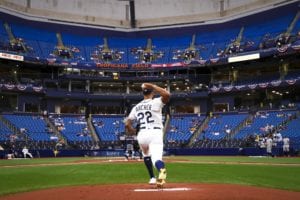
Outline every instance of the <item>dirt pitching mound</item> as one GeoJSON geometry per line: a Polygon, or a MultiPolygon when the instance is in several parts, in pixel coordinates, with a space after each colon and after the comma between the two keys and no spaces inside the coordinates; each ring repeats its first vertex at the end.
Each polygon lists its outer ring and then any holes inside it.
{"type": "Polygon", "coordinates": [[[164,189],[156,189],[156,187],[145,184],[127,184],[105,185],[81,186],[64,187],[21,193],[0,197],[0,200],[76,200],[128,200],[126,199],[135,200],[141,200],[139,199],[148,200],[187,200],[185,199],[194,200],[199,200],[203,199],[208,200],[233,200],[237,199],[248,200],[275,200],[280,199],[289,200],[300,199],[300,192],[296,192],[281,190],[248,186],[235,185],[229,184],[189,184],[181,183],[183,184],[167,183],[164,189]]]}

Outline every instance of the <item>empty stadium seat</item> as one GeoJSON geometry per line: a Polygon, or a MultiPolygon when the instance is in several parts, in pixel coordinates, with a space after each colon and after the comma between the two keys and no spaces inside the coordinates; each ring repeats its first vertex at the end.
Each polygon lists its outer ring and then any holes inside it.
{"type": "Polygon", "coordinates": [[[92,139],[91,134],[87,126],[87,122],[84,116],[80,115],[50,115],[49,117],[52,122],[57,128],[60,132],[67,140],[68,141],[72,142],[81,141],[91,141],[92,139]]]}
{"type": "Polygon", "coordinates": [[[38,141],[50,141],[50,136],[52,135],[47,132],[47,125],[42,116],[36,115],[12,115],[6,114],[2,116],[9,121],[16,127],[24,134],[29,136],[30,139],[38,141]]]}
{"type": "Polygon", "coordinates": [[[171,120],[169,126],[167,130],[166,137],[167,142],[170,143],[174,142],[177,143],[187,143],[195,132],[200,126],[205,118],[204,116],[199,116],[195,114],[191,114],[193,115],[177,115],[171,116],[171,120]]]}
{"type": "Polygon", "coordinates": [[[239,139],[245,138],[249,136],[250,135],[260,135],[268,133],[265,129],[267,125],[271,126],[275,127],[274,128],[278,126],[288,119],[290,116],[295,114],[295,111],[276,111],[270,112],[272,111],[266,112],[258,112],[255,116],[252,122],[252,123],[247,125],[238,132],[234,137],[234,138],[239,139]]]}
{"type": "Polygon", "coordinates": [[[199,139],[203,139],[203,138],[207,139],[218,140],[222,139],[226,137],[231,137],[230,135],[236,128],[239,125],[247,118],[248,114],[215,114],[209,121],[207,125],[207,127],[202,134],[204,134],[199,136],[199,139]]]}
{"type": "MultiPolygon", "coordinates": [[[[197,32],[181,35],[177,33],[175,37],[167,37],[164,35],[155,34],[152,38],[152,51],[163,52],[164,55],[160,58],[155,59],[150,63],[159,64],[165,63],[184,62],[184,57],[174,60],[174,52],[178,51],[182,52],[190,46],[192,35],[196,35],[195,47],[200,51],[200,58],[207,60],[216,57],[219,51],[225,51],[228,46],[236,40],[242,26],[228,26],[228,28],[216,29],[215,30],[209,29],[205,31],[202,28],[197,32]]],[[[243,51],[253,51],[259,49],[265,35],[268,34],[271,39],[275,39],[280,34],[285,32],[293,19],[296,13],[286,13],[268,20],[259,21],[254,23],[250,21],[243,24],[244,30],[240,43],[242,46],[250,41],[251,46],[243,49],[243,51]]],[[[56,32],[36,27],[28,26],[15,23],[10,23],[12,31],[15,37],[23,38],[25,42],[28,46],[32,47],[32,51],[26,54],[32,57],[37,57],[41,59],[47,59],[53,52],[57,44],[56,32]]],[[[97,45],[103,45],[103,39],[97,35],[92,35],[75,34],[68,32],[62,32],[61,34],[64,45],[69,48],[75,47],[80,51],[72,52],[74,56],[67,60],[70,62],[92,62],[91,57],[97,45]]],[[[108,45],[111,50],[116,51],[122,51],[123,55],[121,60],[113,60],[112,63],[125,63],[132,64],[141,62],[137,55],[131,53],[131,49],[136,48],[146,49],[148,37],[143,34],[137,34],[136,37],[124,37],[108,36],[108,45]]],[[[3,25],[0,27],[1,43],[8,43],[8,37],[3,25]]],[[[295,35],[300,26],[299,19],[290,32],[295,35]]],[[[65,59],[56,58],[62,63],[65,59]]],[[[270,46],[270,48],[275,46],[270,46]]]]}
{"type": "Polygon", "coordinates": [[[10,140],[10,136],[14,133],[1,121],[0,122],[0,141],[6,141],[10,140]]]}
{"type": "Polygon", "coordinates": [[[123,116],[100,116],[94,115],[93,118],[93,124],[95,128],[97,134],[101,141],[118,141],[120,136],[124,135],[125,130],[125,126],[123,122],[123,116]]]}

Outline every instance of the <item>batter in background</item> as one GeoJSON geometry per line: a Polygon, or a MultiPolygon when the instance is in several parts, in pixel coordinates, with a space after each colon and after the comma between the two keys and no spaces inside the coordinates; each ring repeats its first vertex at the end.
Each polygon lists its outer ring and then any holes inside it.
{"type": "Polygon", "coordinates": [[[132,124],[136,120],[138,124],[139,128],[137,138],[138,142],[143,154],[144,158],[144,162],[150,176],[149,184],[155,184],[159,187],[163,187],[165,183],[166,178],[167,174],[165,164],[162,159],[163,153],[163,130],[162,113],[162,109],[166,103],[170,100],[170,93],[166,90],[154,84],[148,83],[143,83],[142,88],[144,99],[133,107],[128,117],[125,122],[125,126],[128,133],[134,134],[136,131],[132,124]],[[157,169],[159,174],[157,178],[155,178],[153,170],[153,166],[157,169]],[[155,94],[159,94],[161,97],[154,98],[155,94]]]}

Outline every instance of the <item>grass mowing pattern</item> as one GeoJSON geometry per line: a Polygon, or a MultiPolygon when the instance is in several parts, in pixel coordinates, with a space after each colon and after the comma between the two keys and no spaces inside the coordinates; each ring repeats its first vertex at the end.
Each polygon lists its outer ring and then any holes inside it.
{"type": "MultiPolygon", "coordinates": [[[[11,166],[24,165],[41,164],[52,164],[65,162],[64,163],[79,161],[78,160],[82,161],[87,160],[91,160],[91,158],[86,157],[82,158],[74,157],[70,157],[66,158],[50,158],[32,159],[22,159],[4,160],[0,160],[0,167],[3,166],[11,166]]],[[[106,158],[104,158],[99,158],[99,160],[102,160],[106,158]]],[[[98,158],[97,159],[98,161],[98,158]]]]}
{"type": "MultiPolygon", "coordinates": [[[[69,165],[53,166],[39,166],[29,167],[1,168],[0,173],[1,180],[0,183],[0,195],[46,188],[73,185],[113,184],[126,183],[148,183],[148,175],[143,163],[144,162],[134,163],[112,163],[69,165]]],[[[300,166],[280,166],[256,165],[220,164],[185,163],[167,163],[168,173],[168,181],[182,183],[186,182],[193,183],[225,183],[249,185],[276,188],[296,191],[300,191],[300,181],[299,177],[300,171],[300,166]]],[[[184,159],[189,159],[195,161],[213,161],[240,162],[248,162],[248,158],[233,158],[233,160],[229,157],[184,157],[184,159]]],[[[24,164],[23,160],[28,164],[51,163],[52,160],[54,163],[65,162],[70,162],[78,160],[80,158],[74,158],[70,159],[53,159],[13,160],[15,165],[24,164]]],[[[292,159],[286,158],[290,163],[300,163],[298,158],[292,159]]],[[[6,165],[10,162],[6,160],[0,160],[0,166],[6,165]]],[[[269,162],[277,163],[280,159],[268,159],[269,162]]],[[[263,162],[260,159],[256,162],[263,162]]],[[[285,158],[282,162],[285,163],[285,158]]],[[[183,157],[179,157],[181,160],[183,157]]]]}
{"type": "Polygon", "coordinates": [[[228,162],[247,163],[264,163],[287,164],[300,164],[300,157],[279,157],[275,158],[265,157],[249,157],[231,156],[170,156],[172,157],[168,157],[168,159],[173,160],[183,159],[185,160],[203,162],[228,162]]]}
{"type": "Polygon", "coordinates": [[[168,180],[171,182],[191,182],[195,183],[199,182],[208,183],[226,183],[248,185],[268,187],[291,190],[300,191],[300,182],[299,177],[300,169],[299,167],[275,166],[264,166],[248,165],[208,164],[185,164],[183,165],[175,163],[169,163],[168,166],[168,173],[169,175],[168,180]]]}

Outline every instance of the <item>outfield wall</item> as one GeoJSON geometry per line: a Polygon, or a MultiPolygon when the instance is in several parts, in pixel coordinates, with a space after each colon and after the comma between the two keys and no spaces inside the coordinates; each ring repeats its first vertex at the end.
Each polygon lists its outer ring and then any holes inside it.
{"type": "MultiPolygon", "coordinates": [[[[267,156],[266,149],[254,148],[207,148],[191,149],[176,148],[172,149],[168,149],[164,152],[166,156],[206,156],[267,156]]],[[[56,157],[85,157],[83,156],[92,157],[124,157],[124,149],[113,150],[109,150],[105,149],[103,150],[60,150],[56,157]]],[[[54,152],[51,150],[30,150],[34,157],[54,157],[54,152]]],[[[274,156],[283,156],[282,148],[273,148],[273,152],[274,156]]],[[[0,158],[7,158],[8,151],[0,151],[0,158]]],[[[298,154],[297,150],[291,149],[291,155],[296,155],[298,154]]],[[[19,158],[23,155],[21,151],[15,151],[19,158]]]]}

